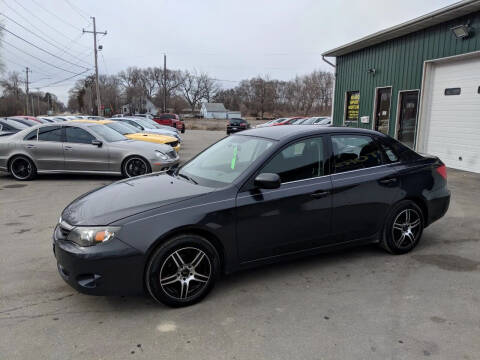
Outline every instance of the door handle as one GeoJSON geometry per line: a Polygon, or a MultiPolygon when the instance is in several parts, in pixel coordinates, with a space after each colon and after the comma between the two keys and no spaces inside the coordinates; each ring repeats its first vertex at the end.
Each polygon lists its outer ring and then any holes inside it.
{"type": "Polygon", "coordinates": [[[24,146],[28,149],[32,149],[35,148],[35,145],[31,144],[29,144],[27,145],[24,146]]]}
{"type": "Polygon", "coordinates": [[[382,184],[391,184],[397,182],[397,178],[386,178],[388,179],[383,179],[379,181],[382,184]]]}
{"type": "Polygon", "coordinates": [[[74,149],[70,146],[64,146],[64,149],[68,151],[70,151],[74,149]]]}
{"type": "Polygon", "coordinates": [[[311,194],[311,198],[312,197],[317,199],[322,198],[327,196],[331,193],[329,191],[325,191],[319,190],[320,191],[316,191],[311,194]]]}

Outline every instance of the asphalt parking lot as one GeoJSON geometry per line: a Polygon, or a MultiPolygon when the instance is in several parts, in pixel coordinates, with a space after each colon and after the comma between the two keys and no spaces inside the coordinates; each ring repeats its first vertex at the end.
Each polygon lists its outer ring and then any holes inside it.
{"type": "MultiPolygon", "coordinates": [[[[0,359],[420,359],[479,359],[480,350],[480,175],[449,170],[449,184],[452,194],[450,209],[445,218],[426,229],[422,241],[414,252],[401,256],[391,256],[373,245],[243,272],[224,278],[203,302],[189,308],[171,309],[155,303],[147,297],[91,297],[74,292],[58,275],[51,245],[51,234],[62,209],[79,194],[117,179],[103,176],[43,176],[33,182],[17,182],[3,173],[0,177],[0,359]]],[[[186,131],[181,157],[185,160],[224,135],[223,131],[186,131]]]]}

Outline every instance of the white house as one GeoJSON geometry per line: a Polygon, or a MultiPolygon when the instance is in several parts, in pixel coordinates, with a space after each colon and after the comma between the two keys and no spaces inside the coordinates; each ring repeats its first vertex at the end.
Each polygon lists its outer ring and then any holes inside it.
{"type": "Polygon", "coordinates": [[[225,108],[223,103],[203,103],[200,112],[203,117],[203,118],[210,119],[227,119],[228,110],[225,108]]]}
{"type": "Polygon", "coordinates": [[[227,116],[228,119],[237,118],[241,118],[241,112],[239,111],[228,111],[227,116]]]}

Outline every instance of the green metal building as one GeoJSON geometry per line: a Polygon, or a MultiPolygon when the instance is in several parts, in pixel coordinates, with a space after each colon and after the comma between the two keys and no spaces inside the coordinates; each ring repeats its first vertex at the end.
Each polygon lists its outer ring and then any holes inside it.
{"type": "Polygon", "coordinates": [[[377,130],[396,138],[416,150],[437,155],[450,167],[471,171],[480,172],[480,0],[465,0],[399,25],[376,33],[326,52],[322,56],[336,58],[336,76],[333,112],[333,123],[338,126],[353,126],[377,130]]]}

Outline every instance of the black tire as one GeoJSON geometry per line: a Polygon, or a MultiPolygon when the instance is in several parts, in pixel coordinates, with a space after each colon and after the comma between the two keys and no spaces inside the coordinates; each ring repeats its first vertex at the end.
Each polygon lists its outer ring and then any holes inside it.
{"type": "Polygon", "coordinates": [[[127,178],[144,175],[152,172],[151,166],[147,160],[140,156],[131,156],[123,161],[121,170],[123,177],[127,178]],[[137,167],[141,167],[141,169],[136,170],[137,167]],[[139,165],[135,166],[135,164],[138,162],[139,165]]]}
{"type": "Polygon", "coordinates": [[[213,245],[203,237],[192,234],[181,234],[167,241],[154,251],[147,264],[145,275],[145,281],[146,289],[153,299],[166,305],[173,307],[189,306],[202,300],[212,289],[220,273],[220,261],[218,253],[213,245]]]}
{"type": "Polygon", "coordinates": [[[37,174],[37,170],[35,165],[31,159],[25,156],[19,155],[11,159],[9,163],[9,171],[16,180],[23,181],[27,181],[31,180],[35,178],[37,174]]]}
{"type": "Polygon", "coordinates": [[[185,133],[185,125],[183,125],[181,131],[182,134],[185,133]]]}
{"type": "Polygon", "coordinates": [[[404,254],[409,252],[417,246],[421,238],[424,227],[424,215],[420,207],[415,202],[408,200],[403,200],[395,205],[390,212],[385,222],[382,239],[381,238],[380,244],[385,250],[393,254],[404,254]]]}

